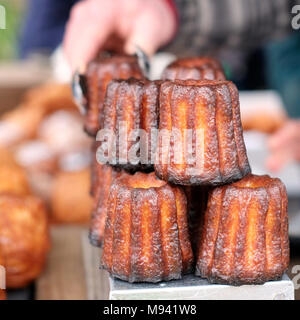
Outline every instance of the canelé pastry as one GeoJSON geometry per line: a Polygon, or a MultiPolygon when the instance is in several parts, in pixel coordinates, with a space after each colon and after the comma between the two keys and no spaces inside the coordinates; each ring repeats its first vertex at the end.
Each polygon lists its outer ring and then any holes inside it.
{"type": "Polygon", "coordinates": [[[164,280],[179,279],[185,273],[191,271],[193,260],[193,255],[189,238],[187,216],[187,203],[185,193],[180,187],[172,186],[161,180],[157,179],[153,173],[147,174],[139,172],[133,175],[125,173],[115,180],[111,188],[105,229],[104,246],[102,260],[103,267],[109,271],[112,276],[131,282],[156,282],[164,280]]]}
{"type": "Polygon", "coordinates": [[[107,85],[113,79],[128,79],[132,77],[139,79],[143,78],[143,74],[139,67],[137,58],[135,56],[121,55],[114,55],[112,56],[103,56],[96,60],[89,63],[86,73],[87,85],[88,92],[87,93],[88,104],[87,113],[85,119],[85,128],[86,132],[93,136],[95,136],[99,128],[99,115],[101,114],[107,85]]]}
{"type": "Polygon", "coordinates": [[[61,171],[55,176],[52,189],[51,200],[51,220],[55,223],[87,223],[90,219],[90,213],[92,209],[93,203],[92,197],[90,195],[90,169],[86,168],[78,171],[61,171]]]}
{"type": "Polygon", "coordinates": [[[229,81],[201,81],[188,80],[184,81],[166,81],[161,85],[160,96],[160,109],[159,134],[154,165],[157,176],[162,179],[176,184],[187,185],[217,185],[229,183],[240,179],[250,172],[250,168],[244,143],[240,117],[238,91],[235,85],[229,81]]]}
{"type": "Polygon", "coordinates": [[[279,279],[288,267],[289,261],[289,249],[287,203],[287,196],[285,187],[279,179],[262,176],[249,175],[240,181],[229,185],[216,188],[209,192],[208,206],[204,216],[204,223],[201,234],[198,240],[196,275],[206,278],[213,282],[237,285],[254,283],[258,284],[271,280],[279,279]]]}
{"type": "Polygon", "coordinates": [[[191,57],[189,58],[185,58],[179,59],[170,64],[164,71],[162,75],[162,79],[167,80],[186,80],[190,79],[199,80],[226,80],[226,78],[222,67],[220,63],[215,59],[207,57],[191,57]]]}
{"type": "Polygon", "coordinates": [[[0,249],[3,256],[6,270],[6,284],[8,288],[17,288],[26,286],[32,281],[37,278],[43,269],[49,247],[48,219],[44,205],[38,198],[31,196],[22,196],[3,194],[0,197],[0,249]]]}
{"type": "Polygon", "coordinates": [[[126,170],[141,170],[152,169],[154,160],[157,134],[158,122],[159,93],[160,81],[144,81],[133,79],[127,80],[114,80],[108,85],[106,97],[104,105],[101,126],[104,135],[111,134],[111,144],[101,137],[103,142],[100,144],[106,163],[120,167],[126,170]],[[112,149],[109,150],[108,146],[112,149]]]}
{"type": "Polygon", "coordinates": [[[93,197],[93,208],[89,236],[91,244],[95,246],[102,246],[104,234],[105,224],[107,212],[108,200],[111,186],[114,181],[114,179],[120,175],[120,171],[117,170],[110,166],[106,165],[102,165],[95,161],[93,165],[93,172],[92,177],[93,185],[92,189],[93,197]]]}

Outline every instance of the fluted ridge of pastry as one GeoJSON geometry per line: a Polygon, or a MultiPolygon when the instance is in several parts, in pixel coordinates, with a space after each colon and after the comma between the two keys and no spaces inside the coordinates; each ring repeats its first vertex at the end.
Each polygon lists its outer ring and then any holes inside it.
{"type": "Polygon", "coordinates": [[[128,80],[114,80],[108,85],[106,98],[104,104],[103,115],[101,119],[101,128],[103,132],[110,130],[112,139],[110,144],[112,148],[106,160],[108,164],[118,166],[128,170],[141,170],[153,168],[153,161],[156,144],[156,139],[155,135],[158,125],[158,103],[160,81],[142,81],[135,79],[128,80]]]}

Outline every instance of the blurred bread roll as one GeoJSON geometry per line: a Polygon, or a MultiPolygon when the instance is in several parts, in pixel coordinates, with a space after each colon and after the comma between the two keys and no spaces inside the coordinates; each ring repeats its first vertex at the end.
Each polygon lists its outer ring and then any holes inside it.
{"type": "Polygon", "coordinates": [[[32,89],[27,92],[24,98],[24,103],[28,105],[35,105],[36,107],[40,107],[45,111],[45,115],[62,109],[65,110],[77,110],[76,104],[73,99],[72,92],[71,88],[69,84],[52,83],[48,83],[37,87],[32,89]]]}
{"type": "Polygon", "coordinates": [[[1,148],[0,146],[0,166],[11,165],[16,165],[16,162],[14,154],[9,150],[6,148],[1,148]]]}
{"type": "Polygon", "coordinates": [[[247,131],[253,130],[265,133],[272,133],[276,131],[283,126],[283,125],[286,121],[286,117],[283,113],[277,112],[266,112],[262,111],[244,114],[241,118],[242,120],[242,125],[244,130],[247,131]]]}
{"type": "Polygon", "coordinates": [[[19,145],[15,150],[15,158],[18,164],[20,165],[30,172],[48,172],[50,173],[56,171],[56,164],[57,160],[55,154],[51,148],[47,144],[42,141],[38,140],[30,140],[19,145]]]}
{"type": "Polygon", "coordinates": [[[16,165],[3,165],[5,166],[0,166],[0,194],[5,193],[11,193],[17,195],[26,195],[30,193],[30,188],[25,171],[24,170],[24,169],[16,165]]]}
{"type": "Polygon", "coordinates": [[[82,119],[79,114],[70,111],[60,110],[48,116],[41,124],[38,133],[38,137],[47,144],[55,153],[59,155],[83,149],[89,147],[91,143],[91,139],[84,133],[83,128],[83,123],[82,119]]]}
{"type": "Polygon", "coordinates": [[[34,196],[21,196],[9,194],[2,194],[0,197],[0,249],[4,258],[6,273],[6,284],[8,288],[19,288],[27,285],[39,276],[43,270],[50,244],[49,236],[47,212],[42,201],[34,196]]]}
{"type": "Polygon", "coordinates": [[[5,113],[1,119],[0,124],[0,145],[9,147],[17,144],[28,139],[33,139],[36,135],[37,129],[44,116],[44,111],[42,108],[38,108],[34,106],[28,105],[21,105],[13,110],[5,113]]]}
{"type": "Polygon", "coordinates": [[[282,127],[287,120],[288,117],[284,108],[284,105],[279,95],[275,91],[269,90],[255,90],[253,91],[241,91],[239,97],[240,95],[240,108],[242,125],[244,130],[249,130],[258,131],[264,133],[272,133],[276,131],[281,127],[282,127]]]}
{"type": "Polygon", "coordinates": [[[46,84],[30,90],[26,94],[21,104],[13,110],[7,112],[1,117],[0,124],[0,146],[13,146],[25,140],[36,138],[37,131],[40,124],[47,115],[59,110],[71,110],[76,111],[76,106],[73,100],[70,86],[61,84],[46,84]]]}
{"type": "Polygon", "coordinates": [[[31,140],[21,144],[15,148],[15,157],[17,162],[21,166],[26,170],[28,179],[31,189],[33,193],[39,196],[48,203],[50,197],[52,185],[53,175],[57,169],[57,157],[51,148],[45,143],[39,140],[31,140]]]}
{"type": "Polygon", "coordinates": [[[79,171],[59,172],[56,176],[53,183],[51,201],[51,209],[52,221],[56,223],[89,223],[90,215],[92,208],[92,198],[90,195],[90,169],[83,169],[79,171]]]}

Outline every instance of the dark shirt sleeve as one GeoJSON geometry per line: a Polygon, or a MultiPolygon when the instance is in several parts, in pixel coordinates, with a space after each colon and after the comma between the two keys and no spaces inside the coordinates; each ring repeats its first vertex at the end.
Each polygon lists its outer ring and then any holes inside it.
{"type": "Polygon", "coordinates": [[[72,6],[80,0],[28,0],[28,7],[26,17],[22,27],[19,46],[20,55],[23,59],[33,53],[39,52],[47,54],[50,54],[62,41],[66,23],[69,17],[72,6]]]}
{"type": "Polygon", "coordinates": [[[178,9],[179,15],[179,28],[176,38],[169,45],[167,49],[177,54],[184,55],[196,54],[200,52],[207,52],[214,51],[221,47],[236,47],[242,50],[261,45],[267,41],[279,38],[291,32],[292,31],[291,24],[292,17],[291,10],[293,5],[299,4],[299,0],[196,0],[174,0],[178,9]]]}
{"type": "Polygon", "coordinates": [[[299,58],[300,46],[300,36],[299,32],[295,32],[292,36],[279,42],[275,42],[267,46],[265,50],[266,59],[266,77],[270,88],[275,89],[280,93],[289,116],[295,118],[300,118],[300,62],[299,58]]]}

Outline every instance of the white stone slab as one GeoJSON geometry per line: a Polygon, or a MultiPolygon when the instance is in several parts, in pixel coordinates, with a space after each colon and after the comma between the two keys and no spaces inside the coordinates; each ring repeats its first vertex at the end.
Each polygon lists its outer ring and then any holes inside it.
{"type": "Polygon", "coordinates": [[[181,280],[177,280],[155,284],[140,283],[132,284],[116,279],[110,278],[110,300],[197,300],[294,300],[294,286],[292,281],[285,274],[281,281],[271,281],[261,285],[252,285],[234,286],[211,284],[205,280],[191,275],[187,275],[181,280]]]}

